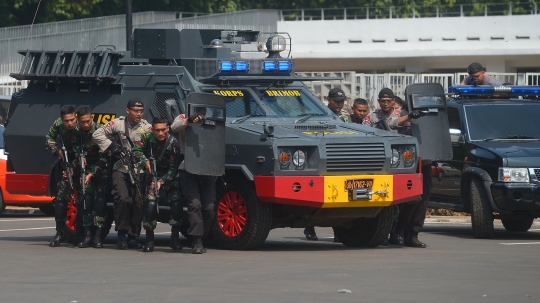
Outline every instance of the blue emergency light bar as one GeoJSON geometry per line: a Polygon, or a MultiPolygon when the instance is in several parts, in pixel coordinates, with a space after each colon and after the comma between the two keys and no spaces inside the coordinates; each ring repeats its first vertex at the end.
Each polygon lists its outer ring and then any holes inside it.
{"type": "Polygon", "coordinates": [[[273,61],[265,61],[264,64],[264,70],[267,71],[274,71],[276,68],[276,63],[273,61]]]}
{"type": "Polygon", "coordinates": [[[528,86],[520,85],[502,86],[480,85],[476,86],[470,85],[460,85],[458,86],[453,86],[449,87],[448,92],[452,94],[461,95],[487,95],[500,94],[523,95],[540,95],[540,86],[528,86]]]}
{"type": "Polygon", "coordinates": [[[248,69],[248,63],[244,61],[236,61],[235,65],[235,69],[238,71],[247,71],[248,69]]]}
{"type": "Polygon", "coordinates": [[[249,60],[241,61],[231,60],[229,61],[218,61],[218,65],[219,73],[231,74],[235,74],[236,72],[247,73],[248,71],[252,75],[261,74],[278,73],[282,74],[291,72],[293,68],[293,63],[289,60],[249,60]]]}
{"type": "Polygon", "coordinates": [[[222,72],[223,71],[232,71],[233,69],[233,63],[230,61],[222,61],[220,67],[222,72]]]}

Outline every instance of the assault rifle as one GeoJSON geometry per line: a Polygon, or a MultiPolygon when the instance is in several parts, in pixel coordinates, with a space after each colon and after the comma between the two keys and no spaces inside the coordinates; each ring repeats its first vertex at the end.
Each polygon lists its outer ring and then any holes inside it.
{"type": "Polygon", "coordinates": [[[84,209],[86,209],[86,201],[84,197],[86,190],[86,183],[85,185],[86,178],[85,159],[86,153],[84,150],[83,140],[83,136],[81,136],[81,149],[80,153],[76,156],[80,159],[79,160],[81,168],[81,194],[83,195],[84,209]]]}
{"type": "Polygon", "coordinates": [[[151,143],[149,141],[150,153],[149,161],[151,161],[152,168],[151,166],[152,179],[154,186],[154,196],[156,200],[156,203],[157,213],[159,213],[159,191],[157,187],[158,180],[157,173],[157,169],[156,160],[153,155],[153,152],[151,143]]]}
{"type": "Polygon", "coordinates": [[[62,134],[60,134],[60,136],[62,144],[62,149],[64,156],[64,166],[69,183],[69,184],[72,190],[74,188],[73,183],[71,167],[71,163],[69,162],[68,153],[66,148],[64,142],[62,134]]]}
{"type": "Polygon", "coordinates": [[[121,156],[122,163],[128,167],[128,174],[130,177],[131,184],[135,186],[140,197],[142,196],[139,186],[139,180],[138,175],[135,168],[136,161],[134,156],[131,150],[126,147],[122,138],[125,134],[121,132],[117,132],[114,136],[120,148],[121,156]]]}

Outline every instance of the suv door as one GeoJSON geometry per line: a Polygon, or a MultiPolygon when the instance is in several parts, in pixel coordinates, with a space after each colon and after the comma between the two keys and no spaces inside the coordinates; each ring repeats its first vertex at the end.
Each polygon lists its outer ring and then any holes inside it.
{"type": "MultiPolygon", "coordinates": [[[[433,189],[431,199],[433,202],[457,204],[451,208],[461,207],[460,186],[463,169],[465,149],[465,145],[463,139],[463,135],[461,137],[453,135],[451,137],[452,141],[453,157],[451,161],[438,162],[436,166],[432,166],[432,173],[433,189]]],[[[449,129],[458,130],[463,134],[464,133],[464,129],[460,112],[459,107],[453,104],[449,104],[447,109],[449,122],[449,129]]]]}

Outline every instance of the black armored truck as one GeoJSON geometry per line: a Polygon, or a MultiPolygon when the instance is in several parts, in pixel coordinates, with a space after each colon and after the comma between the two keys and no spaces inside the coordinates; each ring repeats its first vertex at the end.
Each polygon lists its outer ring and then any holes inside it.
{"type": "MultiPolygon", "coordinates": [[[[192,166],[203,165],[207,168],[224,163],[225,174],[217,179],[216,217],[211,234],[219,246],[228,249],[253,249],[261,246],[272,228],[318,226],[332,227],[345,246],[358,247],[377,246],[388,234],[392,225],[393,205],[417,199],[422,193],[422,175],[418,172],[419,146],[417,139],[361,125],[341,122],[302,82],[326,79],[296,76],[294,61],[290,56],[290,37],[285,33],[267,33],[237,30],[151,29],[135,29],[133,36],[133,52],[118,51],[112,46],[98,46],[93,50],[31,50],[19,51],[23,58],[20,72],[11,75],[17,79],[30,81],[27,89],[13,95],[5,135],[8,169],[17,173],[19,182],[25,174],[33,181],[26,184],[29,191],[46,191],[54,158],[44,147],[45,134],[64,105],[91,106],[95,122],[104,124],[125,113],[127,101],[135,96],[145,102],[145,119],[149,121],[159,115],[171,121],[180,114],[189,114],[188,95],[196,93],[210,93],[223,97],[223,110],[214,104],[214,114],[207,116],[206,133],[223,131],[224,136],[200,136],[194,144],[212,147],[216,161],[193,162],[192,166]]],[[[160,208],[163,222],[168,222],[166,201],[161,201],[160,208]]],[[[204,97],[197,102],[204,104],[204,97]]]]}

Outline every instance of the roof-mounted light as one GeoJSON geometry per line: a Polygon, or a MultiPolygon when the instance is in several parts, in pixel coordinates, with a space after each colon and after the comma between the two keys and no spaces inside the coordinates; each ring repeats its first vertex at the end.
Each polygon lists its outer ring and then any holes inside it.
{"type": "Polygon", "coordinates": [[[286,48],[287,43],[286,38],[280,35],[276,35],[269,37],[266,43],[266,47],[269,52],[268,58],[282,58],[279,54],[280,52],[285,50],[286,48]]]}
{"type": "Polygon", "coordinates": [[[236,61],[235,64],[235,70],[238,71],[247,71],[249,67],[249,66],[248,62],[244,61],[236,61]]]}
{"type": "Polygon", "coordinates": [[[220,62],[220,67],[221,71],[232,71],[233,69],[233,62],[229,61],[224,61],[220,62]]]}
{"type": "Polygon", "coordinates": [[[291,62],[287,61],[279,61],[278,66],[278,70],[281,71],[290,71],[292,66],[291,62]]]}
{"type": "Polygon", "coordinates": [[[265,61],[264,64],[264,68],[263,66],[264,71],[275,71],[277,66],[275,61],[265,61]]]}
{"type": "Polygon", "coordinates": [[[480,85],[476,86],[468,85],[461,85],[459,86],[455,86],[449,87],[448,91],[453,94],[460,95],[485,95],[500,94],[523,95],[540,95],[540,86],[519,86],[515,85],[509,86],[500,86],[480,85]]]}

